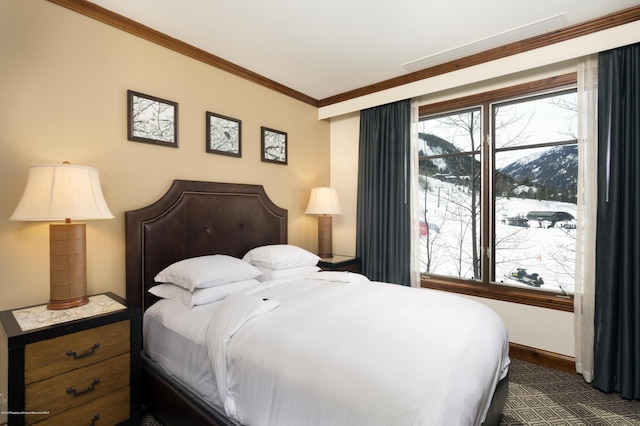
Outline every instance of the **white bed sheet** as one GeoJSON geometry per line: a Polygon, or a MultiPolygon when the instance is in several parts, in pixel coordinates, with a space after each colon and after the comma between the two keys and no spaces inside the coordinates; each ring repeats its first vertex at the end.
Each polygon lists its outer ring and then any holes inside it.
{"type": "MultiPolygon", "coordinates": [[[[155,363],[177,379],[188,388],[208,402],[221,408],[222,404],[217,392],[217,386],[214,372],[209,361],[205,338],[209,320],[220,304],[216,302],[207,305],[195,306],[190,310],[183,304],[173,300],[161,299],[145,311],[143,323],[143,350],[155,363]]],[[[264,289],[279,285],[296,277],[264,282],[257,288],[264,289]]],[[[354,276],[341,277],[340,280],[367,279],[354,273],[354,276]]],[[[333,272],[326,275],[327,279],[333,276],[336,280],[336,276],[333,272]]]]}
{"type": "Polygon", "coordinates": [[[486,306],[452,294],[424,289],[414,289],[388,284],[364,282],[345,283],[339,274],[320,273],[330,281],[304,279],[265,284],[265,289],[245,298],[240,297],[189,310],[169,301],[158,302],[145,313],[145,349],[151,358],[217,406],[224,406],[229,416],[244,424],[258,425],[476,425],[483,421],[497,382],[506,375],[509,365],[507,332],[502,320],[486,306]],[[263,297],[276,305],[261,312],[251,312],[263,297]],[[162,334],[162,343],[152,343],[162,334]],[[215,374],[226,379],[216,381],[215,374]],[[228,324],[225,329],[215,325],[228,324]]]}
{"type": "Polygon", "coordinates": [[[200,306],[189,309],[181,303],[165,299],[157,302],[145,312],[143,323],[143,347],[145,354],[166,371],[171,374],[191,390],[213,405],[220,406],[215,379],[208,357],[205,336],[209,320],[221,302],[200,306]]]}

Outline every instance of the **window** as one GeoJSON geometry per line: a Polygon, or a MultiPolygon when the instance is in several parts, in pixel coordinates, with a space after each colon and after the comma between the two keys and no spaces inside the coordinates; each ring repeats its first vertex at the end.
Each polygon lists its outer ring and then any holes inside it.
{"type": "Polygon", "coordinates": [[[577,150],[577,97],[575,88],[566,85],[573,82],[574,74],[555,82],[558,87],[545,87],[545,81],[470,98],[422,108],[419,126],[419,167],[420,259],[422,275],[430,281],[445,283],[463,283],[493,292],[519,293],[525,299],[565,297],[573,293],[575,261],[578,159],[577,150]]]}

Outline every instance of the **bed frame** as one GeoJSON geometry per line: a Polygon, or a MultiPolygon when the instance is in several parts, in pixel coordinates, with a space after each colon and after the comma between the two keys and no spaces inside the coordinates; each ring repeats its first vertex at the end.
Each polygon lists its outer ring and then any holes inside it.
{"type": "MultiPolygon", "coordinates": [[[[159,271],[174,262],[191,257],[212,254],[225,254],[241,258],[248,250],[262,245],[287,243],[287,210],[280,208],[269,199],[261,185],[236,184],[175,180],[166,194],[149,206],[125,213],[127,302],[134,306],[140,306],[143,312],[158,299],[146,291],[154,285],[153,278],[159,271]]],[[[224,412],[206,403],[148,358],[142,353],[142,381],[141,385],[143,412],[150,412],[165,425],[181,424],[219,426],[239,426],[236,422],[225,417],[224,412]]],[[[497,425],[508,391],[508,381],[506,377],[500,383],[493,397],[492,405],[484,425],[497,425]]]]}

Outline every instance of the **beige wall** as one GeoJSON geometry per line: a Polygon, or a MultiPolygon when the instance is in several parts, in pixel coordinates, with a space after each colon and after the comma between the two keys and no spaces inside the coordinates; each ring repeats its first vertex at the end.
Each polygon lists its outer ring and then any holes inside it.
{"type": "Polygon", "coordinates": [[[124,297],[124,211],[146,206],[165,192],[173,179],[185,179],[264,184],[267,193],[276,204],[289,210],[289,241],[314,251],[316,246],[316,218],[304,215],[310,187],[329,184],[329,124],[317,119],[317,109],[43,0],[0,0],[0,181],[2,185],[0,201],[0,309],[10,309],[27,305],[45,303],[48,299],[48,226],[42,223],[8,221],[25,187],[29,167],[35,164],[68,162],[100,169],[103,193],[116,219],[87,222],[88,293],[112,291],[124,297]],[[179,149],[127,141],[126,94],[128,89],[179,102],[179,149]],[[242,159],[205,153],[205,111],[211,111],[242,120],[242,159]],[[290,163],[286,166],[260,162],[260,125],[288,132],[290,163]]]}
{"type": "Polygon", "coordinates": [[[355,255],[356,233],[357,196],[359,123],[359,112],[331,118],[331,141],[330,145],[331,155],[331,186],[338,189],[341,203],[343,210],[343,214],[333,216],[333,253],[351,256],[355,255]]]}

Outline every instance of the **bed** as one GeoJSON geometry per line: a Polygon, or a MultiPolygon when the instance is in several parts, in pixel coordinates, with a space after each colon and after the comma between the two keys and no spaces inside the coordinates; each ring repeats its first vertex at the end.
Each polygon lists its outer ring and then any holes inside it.
{"type": "Polygon", "coordinates": [[[240,259],[265,247],[288,247],[287,212],[273,203],[260,185],[236,184],[175,180],[166,194],[149,206],[125,213],[127,301],[143,309],[142,394],[143,407],[165,424],[239,425],[288,424],[366,425],[497,424],[508,393],[508,345],[505,327],[496,315],[481,304],[443,292],[371,282],[359,274],[316,272],[293,278],[263,280],[223,299],[191,307],[149,293],[160,271],[177,262],[208,257],[240,259]],[[460,321],[453,306],[457,304],[459,310],[476,312],[482,320],[460,321]],[[430,389],[422,384],[439,372],[444,373],[430,389]],[[403,332],[405,325],[415,328],[403,336],[403,332]],[[479,337],[483,329],[489,329],[487,336],[479,337]],[[495,323],[490,330],[484,323],[495,323]]]}

